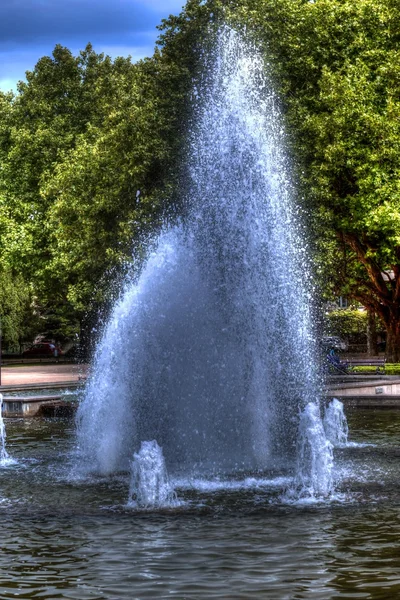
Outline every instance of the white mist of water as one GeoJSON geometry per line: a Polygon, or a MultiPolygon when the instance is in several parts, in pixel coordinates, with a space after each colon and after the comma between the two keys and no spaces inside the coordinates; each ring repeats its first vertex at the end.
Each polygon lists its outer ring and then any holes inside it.
{"type": "Polygon", "coordinates": [[[144,440],[158,439],[169,470],[174,476],[193,477],[255,469],[295,468],[300,411],[311,402],[319,402],[320,390],[310,316],[311,294],[307,284],[310,272],[300,226],[296,219],[284,147],[284,135],[277,103],[261,56],[234,31],[223,27],[197,93],[196,122],[191,129],[188,161],[187,214],[182,223],[162,232],[137,281],[128,283],[112,314],[96,352],[93,370],[78,416],[78,441],[83,469],[106,474],[129,468],[130,458],[144,440]]]}
{"type": "Polygon", "coordinates": [[[135,453],[131,466],[131,480],[129,494],[128,506],[142,508],[162,508],[176,506],[177,502],[176,495],[171,485],[168,475],[162,450],[155,440],[142,442],[139,453],[135,453]]]}
{"type": "Polygon", "coordinates": [[[344,413],[343,404],[338,399],[334,398],[329,404],[325,412],[323,423],[326,436],[329,441],[335,446],[339,446],[346,445],[348,441],[348,426],[346,417],[344,413]]]}

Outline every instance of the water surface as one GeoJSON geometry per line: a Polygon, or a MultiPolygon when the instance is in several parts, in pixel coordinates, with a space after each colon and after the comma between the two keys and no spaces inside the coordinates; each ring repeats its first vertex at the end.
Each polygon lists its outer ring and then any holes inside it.
{"type": "Polygon", "coordinates": [[[74,432],[71,422],[56,420],[7,420],[7,450],[18,462],[0,470],[1,503],[0,598],[152,599],[156,598],[201,599],[225,598],[229,599],[394,598],[400,594],[400,535],[399,500],[400,411],[369,411],[348,413],[352,446],[336,450],[337,497],[329,502],[310,504],[289,504],[282,500],[287,478],[266,473],[251,477],[240,474],[228,484],[221,481],[180,482],[179,497],[185,502],[178,508],[155,512],[137,511],[126,508],[130,475],[124,473],[108,478],[81,479],[71,473],[74,457],[74,432]]]}

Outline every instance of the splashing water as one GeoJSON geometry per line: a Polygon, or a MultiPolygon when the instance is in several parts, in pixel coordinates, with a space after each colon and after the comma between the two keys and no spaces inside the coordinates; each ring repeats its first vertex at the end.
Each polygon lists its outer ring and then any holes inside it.
{"type": "Polygon", "coordinates": [[[178,503],[175,493],[170,483],[162,450],[155,440],[142,442],[141,447],[139,452],[134,454],[134,458],[131,467],[131,479],[128,506],[147,508],[159,508],[176,506],[178,503]]]}
{"type": "MultiPolygon", "coordinates": [[[[78,413],[78,441],[83,469],[106,474],[129,468],[129,459],[143,440],[156,439],[161,444],[169,471],[175,476],[194,477],[253,470],[295,468],[300,410],[321,398],[310,317],[311,293],[307,282],[310,271],[299,224],[296,220],[284,149],[284,135],[275,95],[265,73],[265,65],[258,53],[233,31],[223,27],[199,88],[196,123],[190,131],[190,150],[188,158],[187,214],[182,222],[162,232],[137,281],[128,283],[112,314],[96,353],[93,371],[78,413]]],[[[322,463],[317,465],[306,483],[327,491],[328,487],[322,463]]],[[[324,431],[317,411],[312,415],[322,437],[324,431]]],[[[300,452],[309,463],[305,441],[300,452]]],[[[308,436],[307,447],[315,440],[308,436]]],[[[331,469],[326,459],[324,468],[331,469]]]]}
{"type": "Polygon", "coordinates": [[[289,491],[289,495],[312,498],[329,496],[333,490],[333,445],[326,437],[321,418],[319,406],[315,403],[309,403],[301,413],[299,429],[298,448],[298,461],[297,472],[294,483],[294,488],[289,491]]]}
{"type": "Polygon", "coordinates": [[[335,397],[329,404],[325,412],[323,423],[326,436],[329,441],[335,446],[339,446],[346,445],[348,440],[348,426],[346,417],[343,408],[343,403],[338,400],[335,397]]]}
{"type": "Polygon", "coordinates": [[[3,416],[3,396],[0,392],[0,465],[4,465],[10,461],[9,453],[6,451],[6,433],[4,421],[3,416]]]}

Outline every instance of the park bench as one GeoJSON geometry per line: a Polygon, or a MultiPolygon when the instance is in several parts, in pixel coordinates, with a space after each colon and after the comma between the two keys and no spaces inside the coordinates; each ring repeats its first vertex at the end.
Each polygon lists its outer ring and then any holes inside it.
{"type": "Polygon", "coordinates": [[[385,373],[386,360],[385,357],[369,357],[365,358],[352,358],[347,360],[347,364],[351,367],[360,366],[371,366],[376,367],[376,373],[385,373]]]}

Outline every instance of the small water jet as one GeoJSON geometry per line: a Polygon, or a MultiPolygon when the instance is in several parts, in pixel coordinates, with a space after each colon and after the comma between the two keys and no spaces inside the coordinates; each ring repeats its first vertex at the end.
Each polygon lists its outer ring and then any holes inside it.
{"type": "Polygon", "coordinates": [[[8,463],[10,459],[9,455],[6,449],[6,434],[5,425],[3,417],[3,396],[0,392],[0,465],[4,465],[8,463]]]}
{"type": "Polygon", "coordinates": [[[131,480],[129,494],[128,506],[144,508],[162,508],[176,506],[178,503],[176,495],[171,485],[168,475],[162,450],[155,440],[142,442],[139,453],[135,453],[131,466],[131,480]]]}
{"type": "Polygon", "coordinates": [[[343,404],[338,399],[334,398],[329,404],[326,409],[323,421],[324,428],[327,439],[335,446],[339,446],[346,445],[348,440],[348,426],[346,417],[344,413],[343,404]]]}
{"type": "MultiPolygon", "coordinates": [[[[247,45],[238,34],[226,27],[221,30],[198,91],[197,115],[189,133],[187,213],[181,222],[162,232],[137,281],[128,283],[113,312],[96,352],[93,371],[78,413],[78,441],[83,469],[105,475],[129,468],[130,458],[144,440],[156,439],[162,447],[168,470],[175,477],[193,478],[266,471],[279,475],[296,470],[300,413],[311,403],[320,403],[321,391],[311,324],[311,289],[307,284],[310,270],[294,204],[284,145],[284,135],[277,99],[265,73],[265,64],[255,49],[247,45]],[[117,358],[113,351],[123,341],[124,349],[117,358]]],[[[305,445],[299,450],[307,465],[300,466],[303,477],[310,467],[307,488],[328,491],[327,476],[322,465],[329,469],[328,459],[317,467],[306,456],[305,445]]],[[[318,411],[313,412],[313,420],[319,423],[319,440],[309,437],[307,444],[321,442],[324,432],[318,411]]]]}
{"type": "Polygon", "coordinates": [[[298,460],[297,471],[294,483],[294,488],[295,492],[290,495],[298,495],[301,497],[327,497],[333,491],[333,444],[327,439],[321,419],[319,406],[315,403],[309,403],[301,413],[299,429],[298,446],[298,460]]]}

